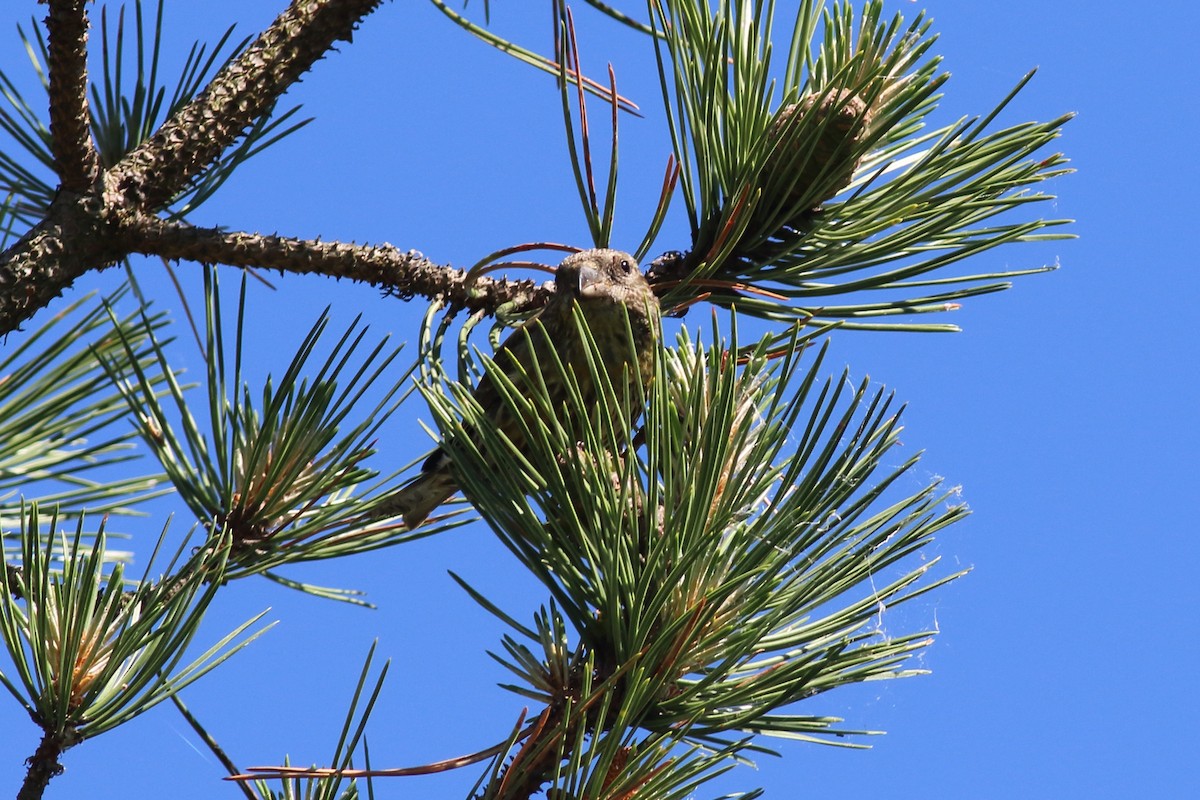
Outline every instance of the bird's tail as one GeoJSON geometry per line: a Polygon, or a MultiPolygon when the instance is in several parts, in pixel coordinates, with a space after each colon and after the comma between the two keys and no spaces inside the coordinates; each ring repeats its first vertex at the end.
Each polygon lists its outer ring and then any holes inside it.
{"type": "Polygon", "coordinates": [[[376,510],[379,517],[402,516],[407,527],[411,530],[422,524],[435,509],[451,497],[458,490],[455,481],[447,469],[428,472],[424,472],[406,486],[400,489],[390,498],[384,501],[376,510]]]}

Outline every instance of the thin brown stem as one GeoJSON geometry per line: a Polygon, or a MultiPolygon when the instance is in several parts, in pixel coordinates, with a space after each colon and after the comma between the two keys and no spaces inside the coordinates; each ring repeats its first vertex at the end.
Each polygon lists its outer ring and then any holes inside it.
{"type": "Polygon", "coordinates": [[[91,121],[87,98],[87,42],[88,20],[84,8],[86,0],[50,0],[46,23],[48,34],[48,83],[51,147],[55,160],[55,168],[63,188],[69,191],[83,193],[94,184],[99,174],[100,162],[91,137],[91,121]]]}

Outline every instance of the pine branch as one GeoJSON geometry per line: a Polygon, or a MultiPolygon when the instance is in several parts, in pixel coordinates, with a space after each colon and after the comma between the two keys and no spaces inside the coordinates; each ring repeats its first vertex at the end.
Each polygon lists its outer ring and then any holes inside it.
{"type": "MultiPolygon", "coordinates": [[[[13,666],[11,674],[0,673],[0,684],[23,706],[47,737],[32,760],[40,760],[41,770],[30,774],[42,785],[56,773],[57,756],[68,747],[124,724],[208,673],[267,629],[246,633],[264,614],[245,622],[189,663],[183,661],[207,608],[223,581],[228,538],[200,548],[185,559],[186,540],[165,568],[169,576],[154,584],[146,576],[129,592],[122,562],[109,566],[103,522],[93,542],[84,535],[82,518],[73,535],[44,537],[36,503],[22,516],[19,543],[21,603],[8,595],[0,595],[0,642],[13,666]]],[[[58,520],[52,515],[48,526],[54,531],[58,520]]],[[[154,551],[162,549],[165,528],[154,551]]]]}
{"type": "Polygon", "coordinates": [[[126,247],[132,252],[170,259],[277,270],[293,274],[315,274],[367,283],[380,287],[388,293],[405,299],[417,296],[442,299],[450,308],[493,313],[502,306],[519,312],[541,307],[550,291],[531,280],[496,280],[484,276],[471,280],[465,271],[434,263],[415,250],[402,251],[388,244],[372,245],[299,239],[271,234],[226,231],[214,228],[203,228],[141,215],[129,228],[126,247]]]}
{"type": "Polygon", "coordinates": [[[443,299],[450,308],[495,313],[501,306],[519,312],[542,306],[549,290],[531,280],[498,280],[485,277],[469,278],[465,271],[434,263],[416,251],[403,252],[389,245],[359,245],[198,227],[141,214],[118,222],[97,196],[63,193],[56,199],[46,217],[0,257],[0,333],[12,331],[88,271],[111,266],[130,253],[247,267],[257,267],[295,274],[317,274],[369,283],[403,299],[419,296],[443,299]]]}
{"type": "Polygon", "coordinates": [[[113,242],[101,199],[95,194],[84,195],[63,191],[58,195],[43,219],[0,256],[0,335],[16,330],[20,324],[57,297],[78,278],[90,270],[111,266],[123,255],[113,242]]]}
{"type": "Polygon", "coordinates": [[[712,7],[683,0],[654,3],[660,78],[692,233],[690,250],[657,266],[651,282],[667,284],[660,296],[666,306],[684,306],[699,299],[787,325],[839,322],[843,329],[957,330],[953,325],[890,322],[883,317],[954,310],[962,298],[1008,288],[1008,278],[1047,270],[1030,269],[954,278],[925,278],[925,273],[948,271],[957,261],[1002,244],[1068,238],[1063,234],[1040,232],[1070,220],[1023,218],[1005,213],[1053,198],[1035,185],[1068,172],[1063,155],[1044,153],[1071,115],[1043,123],[1025,123],[991,133],[986,128],[1033,75],[1027,75],[988,115],[920,134],[948,76],[930,51],[936,39],[924,14],[907,24],[899,13],[887,19],[881,0],[870,0],[857,15],[849,2],[802,2],[783,79],[778,88],[771,69],[773,2],[747,4],[721,0],[712,7]],[[910,289],[937,284],[954,288],[912,297],[910,289]],[[865,299],[848,304],[824,301],[851,291],[865,299]],[[745,286],[761,292],[747,297],[745,286]]]}
{"type": "Polygon", "coordinates": [[[37,800],[42,797],[49,782],[52,778],[62,773],[64,769],[59,760],[64,751],[80,741],[74,733],[62,734],[48,730],[44,735],[35,753],[27,759],[28,769],[25,778],[17,795],[17,800],[37,800]]]}
{"type": "Polygon", "coordinates": [[[87,37],[88,21],[84,8],[85,0],[51,0],[46,23],[49,34],[49,61],[48,66],[51,145],[55,160],[55,169],[65,190],[82,193],[93,184],[99,172],[99,158],[92,141],[90,132],[91,122],[87,99],[87,37]]]}
{"type": "Polygon", "coordinates": [[[148,211],[161,209],[188,182],[216,160],[254,121],[263,115],[294,82],[339,41],[350,41],[356,24],[381,4],[381,0],[297,0],[237,58],[226,65],[214,78],[202,94],[170,118],[158,132],[126,157],[109,175],[110,202],[117,201],[148,211]]]}
{"type": "Polygon", "coordinates": [[[255,266],[369,282],[403,299],[418,295],[442,299],[451,307],[494,313],[502,306],[519,311],[535,308],[545,301],[545,290],[528,281],[469,280],[464,272],[436,265],[416,253],[404,254],[388,245],[364,246],[219,231],[159,220],[152,216],[213,165],[249,126],[261,124],[282,93],[338,40],[349,40],[356,23],[379,4],[379,0],[297,0],[237,58],[226,64],[201,94],[178,110],[156,132],[104,174],[102,187],[93,187],[80,143],[87,142],[86,71],[79,42],[85,41],[86,17],[67,15],[65,5],[51,27],[54,41],[77,43],[74,49],[51,42],[47,61],[64,63],[50,70],[59,89],[52,96],[52,118],[63,133],[55,138],[56,162],[63,162],[62,189],[51,203],[44,218],[0,256],[0,334],[14,330],[86,272],[111,266],[133,252],[240,266],[255,266]],[[71,133],[83,120],[82,134],[71,133]]]}

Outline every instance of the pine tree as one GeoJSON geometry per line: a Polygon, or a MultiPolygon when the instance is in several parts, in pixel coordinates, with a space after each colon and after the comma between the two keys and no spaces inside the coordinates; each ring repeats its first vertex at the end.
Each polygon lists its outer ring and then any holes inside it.
{"type": "Polygon", "coordinates": [[[931,642],[931,631],[879,636],[873,617],[959,577],[921,556],[933,536],[968,512],[937,480],[911,492],[916,456],[893,463],[901,425],[897,401],[883,389],[826,368],[827,341],[847,330],[954,331],[910,315],[944,312],[1044,267],[984,275],[960,272],[959,262],[1001,244],[1062,238],[1061,220],[1032,217],[1029,206],[1051,198],[1038,185],[1067,171],[1062,154],[1046,152],[1068,117],[995,129],[995,119],[1031,76],[984,116],[925,131],[944,84],[929,19],[887,14],[882,3],[803,2],[781,37],[773,0],[664,0],[618,9],[595,0],[586,3],[641,35],[657,56],[670,151],[658,204],[640,244],[613,242],[620,119],[636,109],[615,83],[585,76],[572,11],[554,1],[551,55],[503,39],[439,0],[430,1],[466,30],[552,76],[560,96],[571,163],[591,239],[566,248],[536,244],[499,248],[464,271],[397,248],[199,226],[188,220],[247,161],[303,126],[296,108],[280,110],[282,93],[369,19],[379,0],[295,0],[257,38],[196,45],[174,84],[159,69],[164,3],[137,2],[129,18],[79,0],[50,0],[45,23],[19,32],[47,92],[45,101],[22,97],[12,76],[0,73],[4,127],[0,331],[34,327],[0,352],[0,517],[6,562],[0,624],[10,663],[0,662],[0,682],[42,729],[19,798],[40,798],[65,752],[170,699],[235,776],[241,772],[178,695],[265,630],[252,618],[186,665],[181,657],[222,587],[256,575],[329,599],[359,602],[355,594],[288,578],[288,566],[395,547],[481,519],[546,590],[546,603],[522,621],[464,582],[463,589],[510,628],[496,657],[513,673],[510,689],[537,707],[473,758],[412,768],[364,770],[363,734],[385,672],[363,668],[333,762],[320,769],[275,768],[237,781],[248,797],[357,796],[363,783],[484,763],[473,798],[684,798],[765,747],[763,736],[851,745],[858,734],[801,702],[846,684],[918,674],[911,659],[931,642]],[[247,277],[266,270],[352,279],[427,308],[412,359],[356,322],[339,334],[320,316],[276,379],[251,387],[244,361],[247,277]],[[536,324],[518,329],[542,360],[493,359],[472,337],[490,317],[493,342],[545,306],[553,285],[488,273],[560,262],[567,251],[628,248],[668,319],[649,363],[631,321],[599,331],[585,313],[561,314],[554,338],[536,324]],[[410,529],[388,503],[413,473],[381,474],[371,465],[379,430],[402,403],[427,402],[463,496],[410,529]],[[190,299],[207,372],[189,387],[175,365],[176,327],[149,305],[131,258],[203,264],[204,297],[190,299]],[[189,539],[166,528],[140,579],[97,520],[170,493],[198,525],[189,539]],[[126,288],[99,301],[69,296],[78,277],[111,266],[126,270],[126,288]],[[661,235],[671,201],[682,202],[690,240],[669,242],[661,235]],[[650,363],[649,378],[614,379],[610,364],[650,363]],[[88,32],[98,16],[106,57],[89,63],[88,32]],[[721,311],[699,327],[674,318],[705,304],[721,311]],[[591,105],[604,108],[609,152],[599,151],[591,105]],[[219,286],[242,268],[236,308],[219,286]],[[151,455],[162,471],[141,475],[133,454],[151,455]],[[481,377],[490,387],[485,403],[472,389],[481,377]]]}

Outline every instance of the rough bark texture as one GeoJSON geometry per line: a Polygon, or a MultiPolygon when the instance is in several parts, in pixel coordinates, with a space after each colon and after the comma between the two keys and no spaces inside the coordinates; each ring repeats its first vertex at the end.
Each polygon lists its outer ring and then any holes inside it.
{"type": "Polygon", "coordinates": [[[73,729],[63,733],[46,732],[35,753],[26,760],[28,767],[25,779],[17,795],[17,800],[37,800],[42,797],[49,782],[52,778],[62,773],[63,769],[59,760],[63,752],[83,740],[73,729]]]}
{"type": "Polygon", "coordinates": [[[221,70],[197,98],[179,111],[154,134],[114,168],[113,188],[125,202],[148,212],[160,209],[191,179],[208,167],[252,122],[264,114],[292,84],[338,41],[350,41],[357,23],[381,4],[381,0],[296,0],[241,55],[221,70]]]}
{"type": "Polygon", "coordinates": [[[361,245],[204,229],[161,219],[158,214],[257,120],[270,111],[283,92],[339,41],[349,41],[358,23],[381,4],[381,0],[295,0],[249,48],[222,69],[202,93],[166,121],[160,130],[103,173],[91,137],[87,93],[85,0],[52,0],[48,17],[52,147],[61,187],[43,219],[0,256],[0,335],[16,329],[86,272],[111,266],[132,253],[348,279],[373,284],[399,297],[441,297],[453,307],[493,312],[503,305],[519,310],[543,304],[548,292],[531,281],[466,280],[465,272],[434,264],[415,251],[404,252],[389,245],[361,245]]]}
{"type": "Polygon", "coordinates": [[[91,138],[90,121],[87,98],[87,37],[88,23],[84,8],[85,0],[53,0],[47,17],[49,98],[51,144],[56,170],[64,190],[75,192],[86,192],[94,183],[99,173],[99,159],[91,138]]]}
{"type": "Polygon", "coordinates": [[[0,257],[0,335],[13,330],[56,297],[85,272],[113,264],[119,257],[102,203],[96,194],[78,195],[63,190],[52,204],[45,218],[0,257]]]}
{"type": "Polygon", "coordinates": [[[468,284],[465,271],[437,264],[415,251],[402,251],[388,244],[367,245],[299,239],[270,234],[228,232],[146,217],[130,227],[130,247],[135,252],[191,261],[270,269],[293,274],[316,274],[372,284],[402,298],[417,296],[439,297],[453,307],[476,311],[493,311],[503,304],[517,311],[542,305],[550,293],[547,285],[539,285],[530,280],[510,281],[481,277],[468,284]]]}

